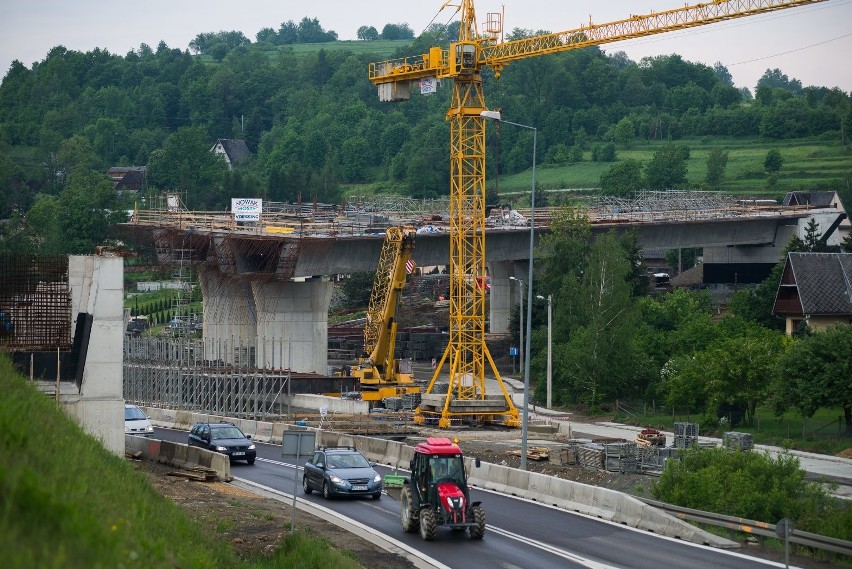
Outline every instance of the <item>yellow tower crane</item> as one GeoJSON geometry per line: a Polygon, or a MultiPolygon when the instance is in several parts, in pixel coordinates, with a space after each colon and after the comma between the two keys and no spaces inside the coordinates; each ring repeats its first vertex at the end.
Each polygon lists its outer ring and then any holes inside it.
{"type": "Polygon", "coordinates": [[[688,28],[820,2],[826,0],[717,0],[656,13],[637,15],[611,23],[584,25],[576,29],[505,42],[501,42],[502,20],[500,13],[489,13],[479,34],[473,0],[447,0],[440,9],[455,8],[461,23],[458,41],[450,43],[449,49],[434,46],[425,54],[370,64],[369,77],[382,101],[401,101],[409,99],[412,82],[435,79],[453,79],[451,107],[445,116],[450,123],[450,278],[449,343],[427,389],[430,393],[445,364],[449,365],[449,389],[442,406],[421,404],[415,419],[420,422],[437,417],[440,428],[448,427],[453,419],[473,418],[519,426],[518,412],[507,392],[485,343],[485,290],[479,284],[485,276],[485,120],[480,113],[486,110],[481,74],[484,68],[491,67],[498,78],[505,65],[517,60],[688,28]],[[485,374],[486,360],[501,388],[503,401],[486,403],[485,374]]]}

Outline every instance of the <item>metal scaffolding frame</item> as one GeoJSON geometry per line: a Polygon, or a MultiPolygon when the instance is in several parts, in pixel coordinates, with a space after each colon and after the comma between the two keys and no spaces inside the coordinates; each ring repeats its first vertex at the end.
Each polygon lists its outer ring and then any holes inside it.
{"type": "Polygon", "coordinates": [[[637,193],[633,198],[625,198],[614,196],[598,196],[590,201],[590,217],[598,220],[607,219],[620,219],[632,221],[687,220],[728,217],[742,215],[742,207],[738,208],[733,197],[722,193],[692,190],[677,190],[655,191],[646,190],[637,193]]]}
{"type": "Polygon", "coordinates": [[[214,342],[182,337],[124,337],[123,391],[126,401],[141,405],[248,419],[263,420],[284,415],[288,402],[286,395],[291,374],[289,369],[265,369],[255,367],[254,346],[243,346],[228,341],[214,342]],[[227,355],[232,363],[227,363],[222,357],[227,355]]]}

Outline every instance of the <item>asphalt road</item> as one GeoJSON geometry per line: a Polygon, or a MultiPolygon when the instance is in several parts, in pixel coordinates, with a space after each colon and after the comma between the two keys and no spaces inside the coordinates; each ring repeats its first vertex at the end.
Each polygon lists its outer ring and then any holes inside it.
{"type": "MultiPolygon", "coordinates": [[[[317,494],[305,495],[301,488],[301,465],[294,465],[292,459],[281,459],[281,446],[257,443],[258,457],[256,464],[236,463],[232,464],[232,475],[293,496],[294,483],[297,497],[332,510],[338,515],[356,520],[375,532],[385,534],[433,559],[437,566],[470,569],[520,568],[557,569],[580,567],[596,569],[623,568],[639,569],[680,568],[698,569],[780,567],[784,565],[746,556],[736,551],[724,551],[660,536],[525,500],[482,490],[472,490],[472,499],[481,501],[486,511],[487,529],[483,541],[471,541],[466,532],[454,532],[441,528],[434,542],[424,542],[417,533],[409,534],[401,530],[398,503],[385,495],[380,500],[364,499],[325,500],[317,494]]],[[[167,441],[186,442],[186,432],[156,428],[155,436],[167,441]]],[[[391,471],[387,468],[376,467],[383,474],[391,471]]]]}

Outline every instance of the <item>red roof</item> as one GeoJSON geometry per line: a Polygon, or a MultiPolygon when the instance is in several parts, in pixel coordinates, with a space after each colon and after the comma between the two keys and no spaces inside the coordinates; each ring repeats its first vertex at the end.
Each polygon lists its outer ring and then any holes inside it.
{"type": "Polygon", "coordinates": [[[420,443],[415,448],[415,452],[423,454],[454,455],[462,453],[460,447],[448,438],[444,437],[431,437],[420,443]]]}

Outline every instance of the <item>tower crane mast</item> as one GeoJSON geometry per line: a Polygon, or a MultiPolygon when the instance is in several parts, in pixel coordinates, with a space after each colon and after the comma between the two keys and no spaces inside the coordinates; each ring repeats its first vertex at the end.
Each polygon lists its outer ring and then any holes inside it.
{"type": "Polygon", "coordinates": [[[714,0],[662,12],[631,16],[622,20],[601,24],[589,23],[574,29],[506,42],[501,42],[502,20],[500,13],[488,13],[481,34],[478,30],[473,0],[447,0],[440,9],[455,8],[461,20],[458,41],[450,43],[449,49],[434,46],[425,54],[369,64],[369,78],[377,87],[380,101],[402,101],[410,98],[411,82],[430,78],[454,80],[451,105],[445,117],[450,123],[450,282],[449,341],[415,418],[420,422],[436,417],[440,427],[448,427],[453,419],[472,418],[519,426],[518,412],[503,383],[485,343],[485,289],[477,284],[485,279],[485,119],[479,114],[486,109],[481,72],[486,67],[492,68],[498,78],[505,65],[522,59],[657,34],[826,1],[822,0],[714,0]],[[443,403],[429,406],[426,399],[445,365],[449,367],[449,388],[443,403]],[[502,392],[502,401],[488,402],[485,386],[485,363],[490,366],[502,392]]]}

